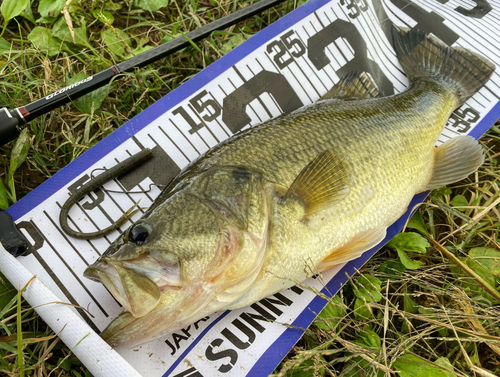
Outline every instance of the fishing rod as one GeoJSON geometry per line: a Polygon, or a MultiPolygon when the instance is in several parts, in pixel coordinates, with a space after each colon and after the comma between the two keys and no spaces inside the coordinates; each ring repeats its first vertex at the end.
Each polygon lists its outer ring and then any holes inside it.
{"type": "Polygon", "coordinates": [[[23,106],[10,110],[5,106],[0,106],[0,147],[18,136],[26,123],[103,86],[110,82],[116,75],[132,71],[136,68],[141,68],[153,62],[161,59],[188,46],[193,42],[197,42],[209,36],[213,31],[225,29],[237,23],[283,2],[285,0],[262,0],[258,2],[199,28],[173,40],[149,50],[71,85],[58,90],[42,98],[23,106]]]}
{"type": "MultiPolygon", "coordinates": [[[[96,74],[64,88],[26,105],[10,110],[5,106],[0,106],[0,147],[18,136],[26,123],[107,84],[118,74],[131,71],[137,68],[141,68],[153,62],[163,58],[188,46],[193,42],[197,42],[209,36],[213,31],[225,29],[237,23],[283,2],[285,0],[262,0],[258,2],[186,34],[138,55],[96,74]]],[[[28,244],[26,239],[16,228],[12,218],[8,213],[0,211],[0,242],[8,252],[15,256],[24,255],[28,244]]]]}

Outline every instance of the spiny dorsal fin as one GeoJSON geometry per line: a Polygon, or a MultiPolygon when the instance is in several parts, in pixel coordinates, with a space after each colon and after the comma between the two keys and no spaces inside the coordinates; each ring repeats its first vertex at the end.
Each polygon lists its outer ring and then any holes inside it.
{"type": "Polygon", "coordinates": [[[322,100],[327,99],[361,99],[374,98],[380,95],[379,89],[366,72],[356,71],[351,71],[342,78],[340,80],[334,87],[321,98],[322,100]]]}
{"type": "Polygon", "coordinates": [[[465,178],[478,169],[484,161],[484,156],[482,147],[472,136],[459,136],[448,140],[434,150],[434,165],[432,177],[424,190],[429,190],[441,187],[445,185],[459,181],[465,178]]]}
{"type": "Polygon", "coordinates": [[[284,201],[290,198],[299,200],[304,206],[306,216],[333,203],[343,199],[349,192],[350,168],[345,159],[327,150],[319,155],[304,168],[294,181],[284,197],[284,201]]]}

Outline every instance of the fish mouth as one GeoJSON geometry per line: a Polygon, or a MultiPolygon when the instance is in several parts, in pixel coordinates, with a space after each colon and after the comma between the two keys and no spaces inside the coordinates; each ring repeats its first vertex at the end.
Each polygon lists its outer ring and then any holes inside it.
{"type": "Polygon", "coordinates": [[[166,259],[164,253],[154,252],[145,254],[133,259],[121,260],[115,256],[103,256],[84,271],[84,276],[92,280],[101,282],[121,305],[135,318],[143,317],[152,311],[159,304],[162,290],[167,286],[171,287],[180,286],[181,279],[178,259],[168,254],[166,259]]]}
{"type": "Polygon", "coordinates": [[[204,289],[200,283],[195,286],[187,286],[176,289],[166,289],[162,292],[160,303],[149,313],[141,318],[137,318],[127,311],[123,312],[106,327],[101,334],[102,339],[114,348],[131,348],[145,344],[173,332],[178,331],[192,324],[202,318],[206,317],[223,308],[228,304],[216,302],[214,307],[214,297],[213,292],[204,289]]]}
{"type": "Polygon", "coordinates": [[[144,316],[156,307],[160,299],[160,290],[157,284],[147,276],[129,268],[123,266],[123,264],[110,261],[102,260],[99,264],[88,267],[84,272],[84,276],[101,282],[121,305],[136,318],[144,316]]]}

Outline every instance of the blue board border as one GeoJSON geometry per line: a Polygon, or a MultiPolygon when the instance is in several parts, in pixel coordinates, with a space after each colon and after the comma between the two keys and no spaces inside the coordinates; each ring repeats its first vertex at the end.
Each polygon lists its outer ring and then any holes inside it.
{"type": "MultiPolygon", "coordinates": [[[[311,0],[280,20],[272,24],[205,69],[187,82],[162,98],[129,121],[75,160],[37,188],[12,206],[7,211],[13,218],[17,220],[36,207],[110,152],[121,145],[156,119],[215,79],[221,74],[267,42],[288,28],[331,1],[329,0],[311,0]]],[[[300,338],[303,334],[302,330],[287,328],[284,332],[268,349],[248,373],[249,376],[260,376],[270,374],[283,358],[286,353],[300,338]]],[[[382,246],[377,247],[365,253],[359,258],[346,264],[323,289],[322,293],[328,296],[334,295],[346,281],[345,274],[352,275],[368,261],[382,246]]],[[[318,296],[312,300],[308,307],[297,318],[291,325],[297,327],[307,328],[326,304],[326,300],[318,296]]],[[[500,103],[499,101],[473,130],[470,135],[477,139],[487,131],[496,120],[500,118],[500,103]]],[[[208,331],[228,313],[227,311],[205,329],[163,376],[168,376],[208,331]]],[[[409,211],[388,229],[387,236],[380,245],[384,244],[401,231],[410,215],[409,211]]],[[[416,195],[409,207],[410,208],[423,201],[426,194],[416,195]]]]}
{"type": "MultiPolygon", "coordinates": [[[[297,342],[304,333],[297,328],[308,328],[328,301],[318,296],[313,299],[309,305],[296,319],[292,324],[295,328],[287,328],[284,332],[268,349],[254,365],[246,376],[259,376],[271,374],[284,357],[283,350],[290,350],[297,342]]],[[[328,297],[333,297],[346,282],[346,274],[352,276],[358,270],[379,250],[397,234],[402,230],[418,204],[422,203],[428,193],[422,193],[415,196],[408,207],[408,211],[393,224],[388,229],[386,238],[378,245],[374,248],[366,252],[360,257],[347,263],[330,281],[321,292],[328,297]]],[[[470,135],[478,140],[500,117],[500,100],[471,132],[470,135]]]]}
{"type": "Polygon", "coordinates": [[[16,221],[48,198],[81,174],[89,167],[97,162],[136,134],[166,112],[202,88],[251,53],[288,28],[317,10],[324,5],[330,2],[330,0],[311,0],[278,21],[273,23],[218,60],[185,83],[153,104],[148,108],[127,122],[118,129],[69,164],[44,183],[6,210],[16,221]]]}

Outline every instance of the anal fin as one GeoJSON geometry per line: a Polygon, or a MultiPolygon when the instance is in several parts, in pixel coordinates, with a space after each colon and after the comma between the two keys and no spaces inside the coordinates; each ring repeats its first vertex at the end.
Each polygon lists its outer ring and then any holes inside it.
{"type": "Polygon", "coordinates": [[[378,244],[385,238],[387,229],[388,228],[378,228],[366,231],[356,236],[346,244],[335,250],[321,262],[317,267],[318,271],[324,271],[331,268],[336,265],[350,261],[359,257],[366,251],[374,247],[378,244]]]}
{"type": "Polygon", "coordinates": [[[472,136],[459,136],[448,140],[440,146],[435,149],[434,154],[434,165],[432,177],[423,191],[438,188],[448,184],[462,180],[475,171],[481,166],[484,161],[484,154],[481,146],[472,136]]]}
{"type": "Polygon", "coordinates": [[[368,75],[366,72],[356,71],[352,71],[341,78],[339,82],[335,84],[333,88],[329,91],[321,98],[322,100],[329,99],[365,99],[378,97],[380,93],[379,89],[373,80],[368,75]]]}
{"type": "Polygon", "coordinates": [[[337,202],[346,197],[350,190],[349,186],[351,175],[350,167],[344,158],[327,150],[319,155],[304,168],[292,184],[284,197],[283,202],[289,199],[295,199],[299,201],[303,204],[306,216],[333,203],[337,202]]]}

